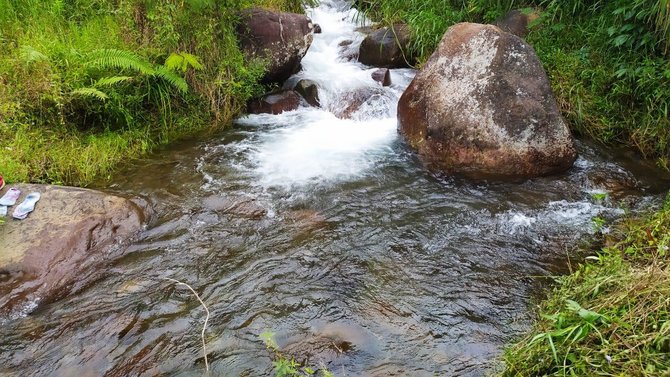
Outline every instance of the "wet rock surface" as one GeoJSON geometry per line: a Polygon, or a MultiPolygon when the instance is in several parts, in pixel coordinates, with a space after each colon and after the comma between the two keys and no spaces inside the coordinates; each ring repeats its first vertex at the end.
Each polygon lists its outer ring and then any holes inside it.
{"type": "Polygon", "coordinates": [[[0,256],[0,310],[11,311],[18,305],[24,305],[26,300],[53,301],[85,285],[101,265],[117,256],[114,245],[126,240],[139,231],[147,219],[147,210],[127,199],[91,190],[67,187],[38,185],[12,185],[22,191],[21,201],[28,192],[40,192],[41,199],[26,220],[8,220],[0,228],[0,242],[2,249],[0,256]]]}
{"type": "Polygon", "coordinates": [[[248,103],[247,109],[250,114],[260,114],[264,113],[271,114],[279,114],[288,111],[296,110],[301,105],[301,96],[296,92],[292,90],[284,90],[267,94],[259,98],[253,99],[248,103]]]}
{"type": "Polygon", "coordinates": [[[214,195],[204,199],[203,204],[205,208],[218,212],[235,215],[235,216],[256,219],[266,216],[267,210],[251,198],[239,197],[225,197],[214,195]]]}
{"type": "Polygon", "coordinates": [[[317,83],[311,80],[303,79],[298,82],[294,88],[294,90],[304,98],[306,102],[312,106],[316,107],[320,107],[320,103],[317,83]]]}
{"type": "Polygon", "coordinates": [[[418,151],[428,165],[444,172],[484,178],[525,178],[562,172],[571,167],[577,156],[573,138],[559,111],[546,74],[533,49],[520,38],[491,25],[462,23],[449,28],[436,51],[420,71],[400,99],[398,107],[399,130],[411,146],[418,151]]]}
{"type": "Polygon", "coordinates": [[[357,113],[364,109],[364,105],[373,103],[377,99],[383,98],[383,92],[374,87],[364,87],[357,90],[342,94],[338,102],[340,106],[336,108],[332,109],[335,116],[341,119],[353,119],[357,113]]]}
{"type": "Polygon", "coordinates": [[[366,37],[361,44],[358,59],[361,63],[374,67],[391,68],[399,68],[408,67],[412,64],[414,59],[409,53],[410,32],[408,26],[403,24],[396,24],[391,27],[385,27],[373,32],[366,37]]]}
{"type": "Polygon", "coordinates": [[[275,12],[259,8],[252,8],[241,12],[240,18],[241,21],[237,29],[241,49],[249,59],[260,58],[269,60],[268,70],[263,80],[266,83],[281,83],[299,70],[301,60],[309,48],[313,39],[314,25],[310,19],[304,15],[280,12],[275,12]]]}
{"type": "Polygon", "coordinates": [[[390,69],[382,68],[381,69],[375,70],[371,75],[372,79],[382,84],[382,86],[390,86],[392,82],[391,81],[390,69]]]}

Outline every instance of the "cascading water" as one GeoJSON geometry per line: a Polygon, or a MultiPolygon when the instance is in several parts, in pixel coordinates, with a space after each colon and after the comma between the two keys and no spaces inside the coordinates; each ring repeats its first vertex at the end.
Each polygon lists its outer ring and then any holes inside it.
{"type": "Polygon", "coordinates": [[[153,222],[106,268],[86,277],[89,284],[71,296],[36,308],[28,302],[25,311],[0,319],[0,374],[12,376],[104,375],[109,376],[201,376],[204,368],[200,332],[205,312],[188,290],[177,288],[165,279],[172,278],[189,283],[197,290],[211,311],[206,337],[212,375],[252,376],[271,375],[270,355],[258,335],[272,330],[282,351],[314,365],[325,365],[338,376],[385,376],[484,375],[493,369],[503,346],[527,328],[531,298],[541,292],[543,277],[565,271],[567,250],[594,230],[593,217],[612,219],[622,215],[623,208],[638,209],[651,206],[668,186],[668,178],[652,167],[623,154],[580,143],[580,159],[567,174],[517,183],[488,183],[433,176],[405,147],[396,132],[395,108],[399,96],[412,77],[412,70],[393,70],[393,86],[384,88],[370,78],[371,69],[342,58],[343,41],[352,41],[348,48],[355,50],[363,36],[355,31],[357,14],[343,3],[324,0],[310,15],[323,27],[303,61],[303,70],[286,85],[305,77],[318,83],[323,108],[304,108],[279,115],[254,115],[241,119],[235,127],[208,141],[183,143],[140,162],[118,175],[112,187],[101,187],[124,195],[144,197],[157,211],[153,222]],[[334,116],[349,104],[341,99],[361,89],[373,94],[347,120],[334,116]]]}
{"type": "Polygon", "coordinates": [[[311,10],[309,14],[313,21],[322,27],[323,33],[315,35],[313,44],[302,61],[302,71],[288,80],[285,86],[291,89],[300,79],[310,79],[318,85],[321,108],[304,108],[279,115],[251,115],[237,121],[242,125],[263,129],[263,134],[258,136],[258,140],[247,140],[239,144],[240,148],[254,150],[248,157],[263,186],[270,187],[276,186],[291,187],[349,179],[358,176],[374,166],[378,161],[389,158],[395,153],[389,146],[397,140],[396,115],[398,99],[413,77],[414,71],[407,69],[392,71],[392,86],[385,87],[373,80],[371,75],[374,69],[346,59],[347,54],[358,49],[364,35],[355,31],[365,19],[344,3],[335,1],[325,1],[317,8],[311,10]],[[350,95],[360,93],[366,97],[362,104],[346,119],[336,118],[349,105],[350,95]]]}

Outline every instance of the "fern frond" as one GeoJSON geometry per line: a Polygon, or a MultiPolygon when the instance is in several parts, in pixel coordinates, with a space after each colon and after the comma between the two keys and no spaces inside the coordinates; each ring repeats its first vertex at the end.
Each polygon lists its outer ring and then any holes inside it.
{"type": "Polygon", "coordinates": [[[180,70],[184,72],[190,67],[194,68],[196,70],[202,70],[204,67],[200,62],[198,57],[192,54],[184,52],[178,53],[172,53],[166,60],[164,66],[168,69],[173,71],[180,70]]]}
{"type": "Polygon", "coordinates": [[[27,63],[32,63],[42,61],[47,61],[50,59],[46,55],[38,51],[30,45],[25,45],[20,48],[20,57],[27,63]]]}
{"type": "Polygon", "coordinates": [[[184,94],[188,92],[188,85],[185,79],[181,77],[174,72],[166,68],[167,67],[159,66],[155,72],[154,76],[160,78],[168,83],[175,88],[180,92],[184,94]]]}
{"type": "Polygon", "coordinates": [[[113,49],[101,49],[94,51],[90,56],[90,60],[85,64],[88,66],[102,69],[111,68],[116,68],[124,70],[133,70],[145,75],[155,75],[155,70],[151,64],[142,58],[128,51],[113,49]]]}
{"type": "Polygon", "coordinates": [[[79,95],[84,97],[93,98],[103,101],[109,98],[108,95],[101,91],[95,88],[87,87],[83,88],[81,88],[71,91],[71,94],[75,95],[79,95]]]}
{"type": "Polygon", "coordinates": [[[94,85],[95,87],[108,86],[112,86],[119,83],[131,80],[132,78],[133,77],[125,76],[113,76],[109,77],[105,77],[98,80],[94,85]]]}

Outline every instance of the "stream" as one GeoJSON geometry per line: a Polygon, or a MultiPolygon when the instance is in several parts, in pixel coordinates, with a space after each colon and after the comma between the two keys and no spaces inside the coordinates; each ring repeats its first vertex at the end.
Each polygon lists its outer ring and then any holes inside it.
{"type": "Polygon", "coordinates": [[[595,218],[609,220],[658,204],[670,183],[670,177],[627,151],[607,149],[582,140],[578,144],[580,156],[572,169],[562,175],[511,183],[478,182],[436,175],[426,170],[397,134],[396,104],[415,73],[409,69],[392,70],[392,85],[384,88],[370,77],[374,69],[342,57],[357,49],[364,36],[356,30],[362,17],[342,2],[325,0],[308,13],[322,28],[302,62],[303,70],[286,82],[288,86],[305,77],[319,84],[322,108],[305,107],[278,115],[252,115],[239,119],[233,127],[205,141],[185,141],[133,164],[116,175],[113,183],[101,182],[94,188],[147,201],[156,210],[152,223],[127,246],[127,250],[78,293],[5,322],[0,330],[0,376],[203,376],[204,364],[200,334],[206,313],[188,289],[171,284],[167,277],[188,283],[201,295],[211,314],[206,333],[208,357],[212,376],[271,376],[271,356],[259,336],[270,330],[282,351],[314,366],[324,365],[337,376],[482,376],[496,369],[503,347],[527,330],[532,320],[531,305],[544,293],[553,275],[564,273],[581,259],[569,251],[596,232],[595,218]],[[347,93],[369,89],[375,93],[347,119],[337,119],[347,93]]]}

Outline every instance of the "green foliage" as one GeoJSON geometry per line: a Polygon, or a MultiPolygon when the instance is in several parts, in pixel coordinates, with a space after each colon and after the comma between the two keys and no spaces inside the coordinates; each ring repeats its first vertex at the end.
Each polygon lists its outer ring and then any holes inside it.
{"type": "Polygon", "coordinates": [[[254,5],[267,6],[280,10],[301,11],[303,2],[295,0],[195,0],[181,1],[111,0],[0,0],[0,149],[0,171],[11,181],[55,182],[86,185],[98,176],[107,174],[118,163],[135,157],[157,146],[194,133],[214,131],[229,124],[240,112],[249,98],[264,90],[257,82],[264,73],[263,62],[246,61],[238,47],[235,35],[236,15],[239,9],[254,5]]]}
{"type": "Polygon", "coordinates": [[[670,291],[670,265],[667,252],[670,241],[670,199],[663,209],[641,220],[627,220],[617,225],[609,239],[604,240],[607,246],[590,257],[569,276],[557,278],[558,285],[540,307],[540,318],[530,333],[506,351],[504,358],[506,366],[503,376],[547,375],[552,376],[612,375],[623,376],[660,376],[670,374],[670,302],[667,298],[670,291]]]}

